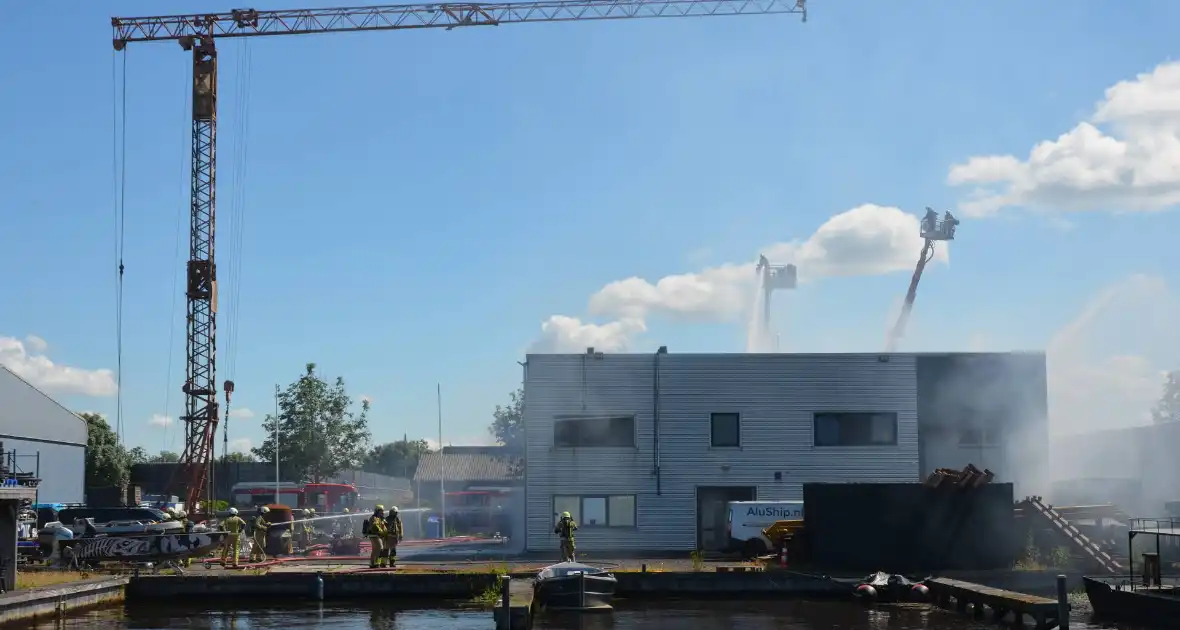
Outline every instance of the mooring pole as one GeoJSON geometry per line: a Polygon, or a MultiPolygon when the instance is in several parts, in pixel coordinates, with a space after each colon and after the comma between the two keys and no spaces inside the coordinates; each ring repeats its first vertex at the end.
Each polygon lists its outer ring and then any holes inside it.
{"type": "Polygon", "coordinates": [[[1056,579],[1057,599],[1058,626],[1060,630],[1069,630],[1069,620],[1070,606],[1068,600],[1067,579],[1064,574],[1059,574],[1056,579]]]}
{"type": "Polygon", "coordinates": [[[512,579],[510,575],[501,575],[502,606],[504,613],[504,619],[507,620],[508,625],[505,627],[510,627],[511,599],[510,592],[511,581],[512,579]]]}

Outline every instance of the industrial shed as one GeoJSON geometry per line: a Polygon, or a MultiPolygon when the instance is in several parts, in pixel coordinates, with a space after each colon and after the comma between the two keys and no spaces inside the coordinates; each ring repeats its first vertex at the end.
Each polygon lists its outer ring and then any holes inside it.
{"type": "Polygon", "coordinates": [[[6,368],[0,365],[0,436],[7,466],[21,472],[35,472],[42,479],[36,500],[42,503],[80,503],[84,501],[84,484],[86,449],[88,433],[85,421],[6,368]]]}
{"type": "Polygon", "coordinates": [[[804,483],[827,482],[917,483],[936,468],[961,468],[968,463],[994,471],[997,481],[1014,483],[1016,495],[1032,494],[1043,480],[1048,439],[1046,366],[1044,353],[832,354],[671,354],[663,349],[653,354],[602,354],[530,355],[526,362],[525,393],[527,548],[531,551],[555,551],[554,519],[567,510],[579,521],[578,547],[593,552],[718,550],[728,545],[726,503],[739,500],[802,500],[804,483]]]}

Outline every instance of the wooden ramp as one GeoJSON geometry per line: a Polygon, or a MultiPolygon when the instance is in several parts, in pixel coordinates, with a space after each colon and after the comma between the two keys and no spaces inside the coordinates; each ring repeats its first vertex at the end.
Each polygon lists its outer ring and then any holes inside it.
{"type": "Polygon", "coordinates": [[[969,612],[977,619],[983,619],[986,611],[990,609],[992,622],[1000,623],[1011,613],[1013,623],[1018,625],[1023,623],[1025,615],[1030,617],[1038,630],[1048,630],[1059,626],[1058,611],[1058,604],[1056,600],[1016,592],[993,588],[973,583],[943,578],[935,578],[923,582],[929,590],[932,601],[941,607],[948,608],[952,607],[965,614],[969,612]]]}
{"type": "Polygon", "coordinates": [[[495,621],[497,630],[526,630],[531,627],[533,615],[536,611],[534,603],[534,581],[530,579],[511,579],[508,583],[508,596],[506,602],[501,591],[501,601],[497,603],[494,613],[495,621]]]}

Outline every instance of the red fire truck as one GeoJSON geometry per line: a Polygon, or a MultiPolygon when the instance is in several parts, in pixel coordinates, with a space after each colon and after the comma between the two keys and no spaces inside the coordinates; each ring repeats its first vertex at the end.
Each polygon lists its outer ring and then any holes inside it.
{"type": "Polygon", "coordinates": [[[276,493],[278,497],[277,503],[294,508],[304,509],[311,508],[322,513],[337,513],[345,508],[354,509],[356,505],[358,494],[356,487],[350,484],[326,483],[291,483],[245,482],[236,484],[232,488],[232,505],[239,508],[249,508],[276,503],[276,493]]]}

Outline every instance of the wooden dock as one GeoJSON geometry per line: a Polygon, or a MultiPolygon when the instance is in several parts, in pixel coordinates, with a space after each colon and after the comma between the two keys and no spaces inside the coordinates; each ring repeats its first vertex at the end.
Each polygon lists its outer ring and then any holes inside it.
{"type": "Polygon", "coordinates": [[[944,608],[954,608],[965,615],[969,612],[977,619],[984,619],[986,611],[990,611],[992,621],[997,623],[1004,622],[1011,612],[1013,624],[1022,624],[1026,615],[1034,621],[1036,630],[1049,630],[1059,625],[1058,612],[1058,602],[1052,599],[999,589],[968,582],[943,578],[935,578],[924,582],[930,592],[931,601],[944,608]]]}
{"type": "Polygon", "coordinates": [[[497,630],[527,630],[531,628],[533,615],[536,611],[534,599],[534,581],[530,579],[510,579],[508,583],[507,597],[503,597],[503,591],[501,601],[497,603],[494,613],[495,621],[497,630]]]}

